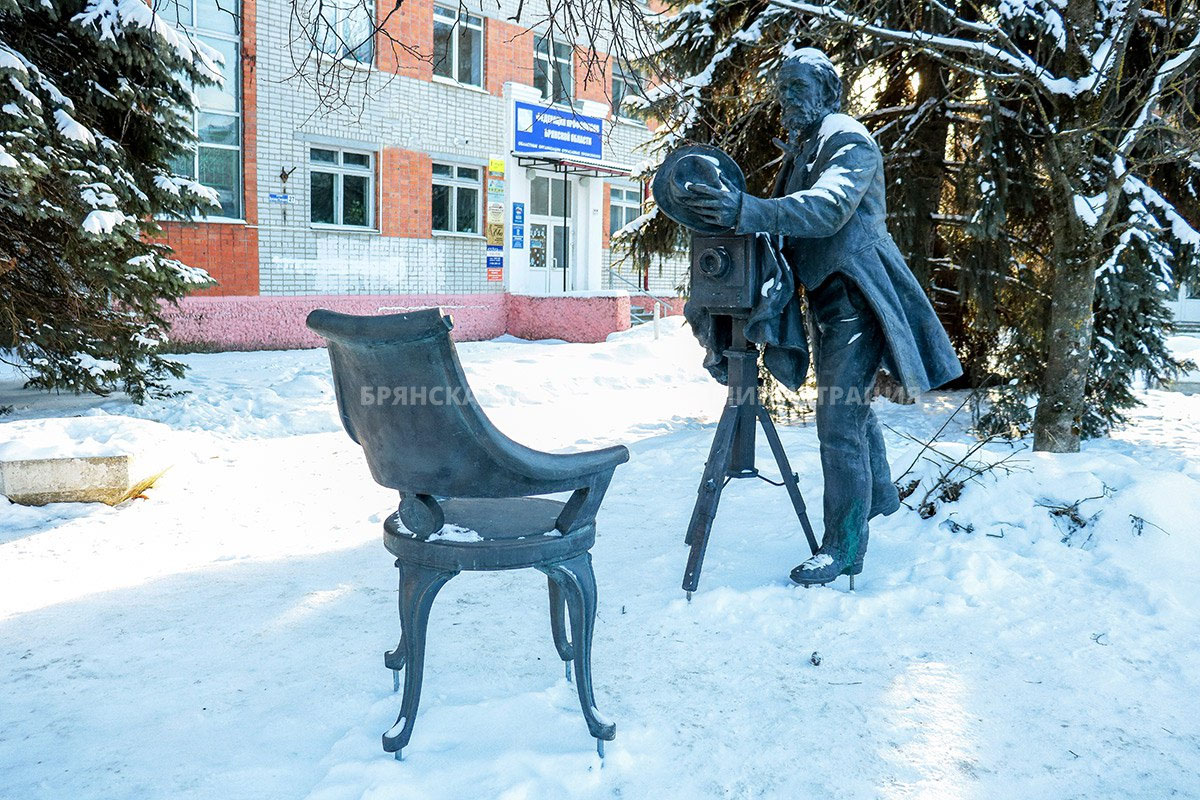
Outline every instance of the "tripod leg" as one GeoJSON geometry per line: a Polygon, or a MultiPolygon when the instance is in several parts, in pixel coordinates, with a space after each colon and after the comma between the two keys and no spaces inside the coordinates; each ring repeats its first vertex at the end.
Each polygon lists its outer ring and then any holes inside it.
{"type": "Polygon", "coordinates": [[[709,508],[703,503],[706,493],[706,487],[716,486],[716,494],[719,501],[720,488],[732,459],[731,453],[736,431],[738,418],[737,409],[732,406],[726,406],[719,420],[698,490],[698,499],[694,507],[684,540],[685,545],[692,546],[695,531],[705,526],[703,517],[706,507],[709,514],[709,526],[716,510],[715,499],[709,508]],[[724,449],[730,451],[730,455],[721,462],[721,453],[724,449]]]}
{"type": "Polygon", "coordinates": [[[736,406],[727,405],[718,424],[709,457],[698,492],[698,496],[689,525],[685,541],[691,547],[682,587],[689,593],[696,589],[707,543],[721,494],[733,455],[733,447],[738,425],[738,410],[736,406]]]}
{"type": "Polygon", "coordinates": [[[817,552],[819,546],[807,514],[806,505],[798,487],[796,476],[791,468],[774,424],[766,408],[760,405],[757,407],[757,414],[781,474],[791,500],[813,554],[817,552]]]}

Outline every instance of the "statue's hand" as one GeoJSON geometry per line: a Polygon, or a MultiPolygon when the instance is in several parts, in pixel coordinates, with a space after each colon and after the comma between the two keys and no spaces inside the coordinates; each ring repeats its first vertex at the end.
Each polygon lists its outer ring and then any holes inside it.
{"type": "Polygon", "coordinates": [[[722,177],[722,187],[718,189],[706,184],[693,184],[688,187],[690,205],[703,220],[717,227],[731,229],[735,227],[742,202],[742,192],[731,185],[722,177]]]}

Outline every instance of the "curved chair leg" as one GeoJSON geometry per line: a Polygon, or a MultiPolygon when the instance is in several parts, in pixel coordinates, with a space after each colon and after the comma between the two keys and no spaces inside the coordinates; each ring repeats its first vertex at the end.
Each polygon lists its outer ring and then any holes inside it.
{"type": "Polygon", "coordinates": [[[403,669],[405,662],[405,641],[402,633],[401,637],[395,649],[391,651],[386,651],[384,655],[384,660],[385,666],[393,672],[393,692],[399,691],[399,672],[403,669]]]}
{"type": "Polygon", "coordinates": [[[566,680],[571,681],[571,670],[570,665],[573,658],[573,649],[567,632],[568,618],[565,598],[554,579],[548,575],[547,579],[549,596],[551,626],[554,644],[561,660],[564,662],[566,680]]]}
{"type": "Polygon", "coordinates": [[[429,614],[435,597],[440,588],[457,573],[407,563],[398,565],[400,571],[399,612],[402,630],[401,646],[403,654],[404,680],[404,691],[400,713],[395,724],[383,736],[383,749],[388,752],[395,752],[398,760],[401,751],[410,740],[419,703],[423,671],[426,631],[429,614]]]}
{"type": "Polygon", "coordinates": [[[572,646],[577,688],[582,710],[591,735],[601,741],[615,739],[615,725],[602,716],[595,705],[591,674],[591,648],[596,608],[596,585],[589,552],[564,561],[539,567],[557,586],[566,601],[570,617],[572,646]]]}

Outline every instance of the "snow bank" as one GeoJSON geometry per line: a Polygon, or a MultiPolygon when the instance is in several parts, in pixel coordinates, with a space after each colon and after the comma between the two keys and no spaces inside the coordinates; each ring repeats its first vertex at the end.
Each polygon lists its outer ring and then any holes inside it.
{"type": "Polygon", "coordinates": [[[170,427],[162,423],[116,415],[102,415],[81,417],[34,419],[0,423],[0,461],[35,459],[98,457],[122,455],[141,456],[154,453],[161,457],[174,449],[176,437],[170,427]]]}
{"type": "MultiPolygon", "coordinates": [[[[154,420],[197,448],[155,487],[154,502],[90,509],[0,507],[0,717],[10,723],[0,741],[0,797],[359,800],[497,798],[1079,798],[1200,796],[1200,676],[1194,646],[1200,638],[1200,398],[1151,390],[1127,427],[1073,455],[1036,454],[994,444],[975,450],[960,418],[948,425],[938,454],[918,454],[909,437],[928,440],[963,398],[928,393],[914,406],[877,405],[897,477],[915,461],[913,507],[947,466],[961,461],[982,472],[922,514],[907,508],[875,523],[859,589],[791,587],[786,574],[808,554],[785,492],[762,481],[731,481],[714,525],[699,591],[688,605],[679,587],[687,552],[682,540],[725,393],[701,368],[702,351],[676,320],[664,320],[659,341],[645,325],[594,345],[505,342],[466,343],[458,348],[478,399],[502,430],[525,444],[559,450],[626,442],[633,457],[617,471],[598,520],[594,560],[600,593],[593,658],[597,703],[618,726],[602,768],[550,638],[545,577],[532,570],[455,576],[439,594],[432,613],[420,718],[402,764],[380,751],[380,734],[394,723],[399,701],[379,655],[397,642],[395,570],[378,538],[397,496],[372,482],[359,448],[339,430],[323,351],[189,356],[191,394],[134,408],[123,400],[33,394],[0,379],[0,405],[14,405],[12,426],[83,414],[154,420]]],[[[812,425],[779,426],[815,526],[823,526],[818,443],[812,425]]],[[[759,439],[759,467],[775,478],[766,443],[759,439]]]]}

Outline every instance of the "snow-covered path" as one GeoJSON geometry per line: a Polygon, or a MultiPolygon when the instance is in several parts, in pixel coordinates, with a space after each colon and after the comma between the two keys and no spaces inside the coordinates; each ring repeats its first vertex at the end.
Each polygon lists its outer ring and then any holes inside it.
{"type": "MultiPolygon", "coordinates": [[[[699,368],[700,352],[684,330],[652,342],[645,326],[601,345],[482,343],[459,346],[474,388],[496,423],[521,442],[570,450],[624,441],[634,456],[619,470],[600,518],[594,560],[601,591],[594,659],[598,701],[619,731],[601,768],[549,637],[544,578],[537,571],[461,575],[446,585],[433,609],[422,710],[404,762],[391,761],[378,744],[399,706],[381,657],[397,636],[394,569],[378,532],[395,496],[372,483],[357,447],[338,429],[323,351],[191,356],[190,395],[137,408],[117,399],[44,398],[0,383],[0,403],[17,407],[0,427],[0,442],[46,416],[119,414],[155,420],[178,461],[145,500],[118,506],[0,507],[0,798],[221,798],[340,800],[407,798],[1053,798],[1200,797],[1200,402],[1200,398],[1151,391],[1132,426],[1076,456],[1016,455],[1013,473],[970,484],[927,521],[908,509],[873,526],[872,549],[857,591],[792,588],[786,576],[805,548],[783,490],[760,482],[731,484],[714,529],[700,591],[689,606],[679,588],[686,553],[681,537],[724,393],[699,368]],[[1065,544],[1063,522],[1044,507],[1094,497],[1079,508],[1097,518],[1065,544]]],[[[878,403],[884,423],[918,437],[934,432],[962,397],[930,396],[917,408],[878,403]]],[[[813,428],[792,425],[781,432],[819,528],[820,488],[813,428]]],[[[917,455],[899,435],[888,433],[895,471],[902,471],[917,455]]]]}

